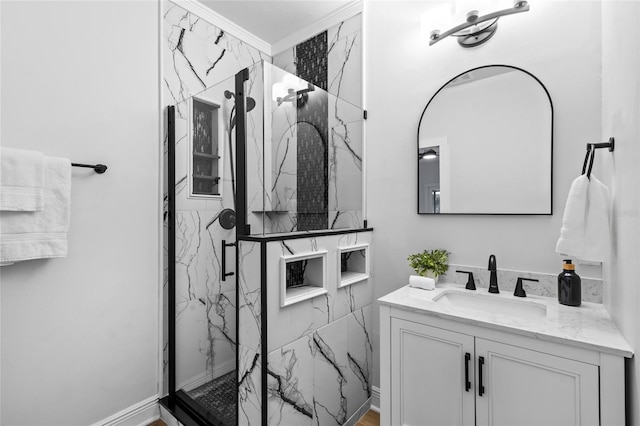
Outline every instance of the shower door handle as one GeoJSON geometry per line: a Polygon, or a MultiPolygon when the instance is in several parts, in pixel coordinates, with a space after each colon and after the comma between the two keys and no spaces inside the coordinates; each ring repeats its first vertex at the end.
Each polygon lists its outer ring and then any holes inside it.
{"type": "Polygon", "coordinates": [[[225,281],[227,276],[233,276],[235,272],[231,272],[227,273],[226,270],[226,248],[229,247],[235,247],[236,243],[235,242],[229,243],[226,242],[226,240],[222,240],[222,244],[221,265],[221,281],[225,281]]]}

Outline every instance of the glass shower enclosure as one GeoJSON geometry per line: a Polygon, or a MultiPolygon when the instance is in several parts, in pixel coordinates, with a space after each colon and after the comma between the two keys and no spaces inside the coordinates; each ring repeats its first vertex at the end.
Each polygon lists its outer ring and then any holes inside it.
{"type": "Polygon", "coordinates": [[[238,425],[238,385],[243,379],[239,370],[239,344],[244,326],[239,316],[237,240],[244,237],[367,227],[363,220],[362,109],[338,98],[319,87],[269,63],[259,62],[167,109],[168,136],[167,159],[167,271],[168,277],[166,355],[168,395],[160,401],[184,424],[238,425]]]}

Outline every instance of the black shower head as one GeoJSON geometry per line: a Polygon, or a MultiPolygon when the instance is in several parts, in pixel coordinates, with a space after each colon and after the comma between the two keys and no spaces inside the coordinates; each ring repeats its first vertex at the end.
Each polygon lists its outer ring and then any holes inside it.
{"type": "MultiPolygon", "coordinates": [[[[247,97],[246,102],[246,112],[249,112],[254,109],[256,105],[256,101],[252,98],[251,97],[247,97]]],[[[235,94],[229,90],[225,90],[224,95],[226,99],[228,99],[235,98],[235,94]]]]}

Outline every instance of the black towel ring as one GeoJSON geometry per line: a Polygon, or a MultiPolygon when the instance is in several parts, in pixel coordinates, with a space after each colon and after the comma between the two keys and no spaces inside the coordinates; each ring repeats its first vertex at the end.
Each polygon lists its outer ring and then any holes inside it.
{"type": "Polygon", "coordinates": [[[589,163],[590,156],[592,152],[592,151],[596,152],[594,151],[596,150],[592,150],[592,146],[591,144],[587,144],[587,148],[586,153],[584,160],[581,174],[584,175],[587,169],[588,161],[589,163]]]}
{"type": "Polygon", "coordinates": [[[590,177],[594,161],[595,157],[596,149],[592,149],[591,152],[590,160],[588,169],[587,173],[587,177],[590,181],[590,177]]]}

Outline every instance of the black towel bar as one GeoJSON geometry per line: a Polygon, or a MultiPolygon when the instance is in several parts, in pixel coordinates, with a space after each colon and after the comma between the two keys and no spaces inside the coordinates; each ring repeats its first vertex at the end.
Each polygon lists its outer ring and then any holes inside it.
{"type": "Polygon", "coordinates": [[[582,172],[583,176],[586,173],[587,178],[590,179],[590,177],[594,161],[596,149],[608,148],[610,152],[614,152],[615,141],[614,137],[610,137],[608,142],[598,143],[587,143],[586,148],[586,153],[583,165],[582,172]],[[588,169],[586,168],[588,164],[588,169]]]}
{"type": "Polygon", "coordinates": [[[76,163],[72,163],[70,164],[74,167],[79,167],[90,168],[94,169],[95,172],[99,174],[105,173],[107,169],[107,166],[102,164],[92,165],[76,163]]]}
{"type": "Polygon", "coordinates": [[[608,142],[598,143],[587,143],[586,149],[589,151],[592,149],[608,148],[610,152],[614,152],[615,141],[614,137],[610,137],[608,142]]]}

